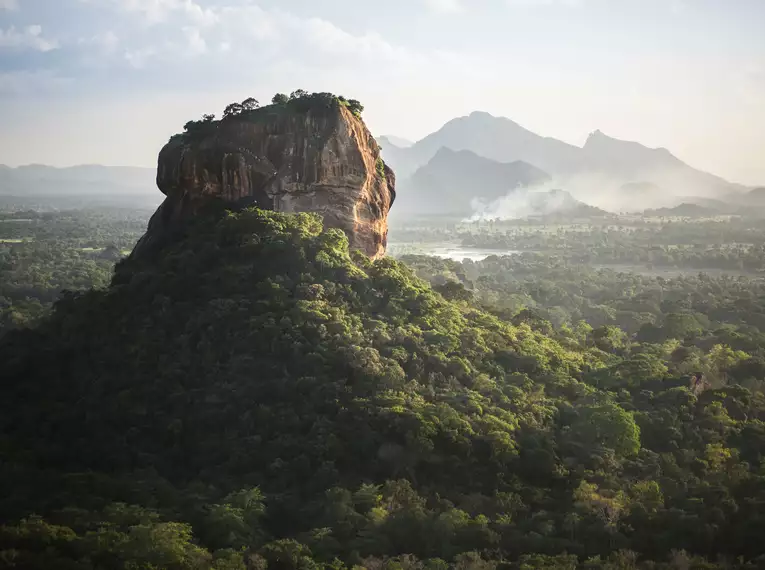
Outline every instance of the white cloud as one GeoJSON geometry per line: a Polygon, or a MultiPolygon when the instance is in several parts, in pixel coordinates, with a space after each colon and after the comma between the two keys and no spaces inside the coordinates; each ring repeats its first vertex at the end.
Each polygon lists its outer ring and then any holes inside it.
{"type": "Polygon", "coordinates": [[[329,21],[317,18],[313,18],[306,20],[294,19],[288,23],[288,29],[295,34],[300,34],[311,48],[330,55],[359,58],[374,58],[394,62],[415,61],[418,56],[409,50],[391,44],[378,34],[370,32],[362,35],[354,35],[336,26],[329,21]]]}
{"type": "Polygon", "coordinates": [[[464,8],[462,4],[461,0],[424,0],[426,7],[434,12],[447,13],[455,13],[462,12],[464,8]]]}
{"type": "Polygon", "coordinates": [[[174,40],[167,40],[160,44],[146,46],[134,49],[127,49],[124,53],[124,58],[130,66],[139,69],[147,67],[154,60],[175,60],[195,58],[208,53],[208,44],[198,28],[188,26],[182,28],[182,39],[174,40]]]}
{"type": "Polygon", "coordinates": [[[0,0],[0,10],[5,10],[12,11],[18,9],[18,4],[17,0],[0,0]]]}
{"type": "MultiPolygon", "coordinates": [[[[351,34],[325,19],[298,17],[281,9],[265,9],[250,0],[241,3],[204,7],[195,0],[104,0],[123,11],[140,14],[149,25],[168,25],[168,33],[161,42],[140,46],[126,52],[126,59],[134,66],[141,67],[148,64],[151,58],[169,58],[197,56],[213,53],[247,54],[263,58],[268,54],[288,58],[300,51],[310,58],[319,54],[343,56],[344,61],[374,60],[410,66],[423,62],[423,56],[392,44],[375,32],[351,34]],[[170,30],[170,21],[174,29],[170,30]]],[[[432,9],[444,12],[454,12],[463,10],[462,0],[424,0],[432,9]]],[[[93,3],[98,0],[80,0],[93,3]]]]}
{"type": "Polygon", "coordinates": [[[143,22],[154,21],[150,30],[134,29],[132,34],[123,27],[119,37],[102,34],[79,42],[100,47],[83,54],[83,63],[93,68],[105,68],[114,64],[109,52],[118,54],[124,65],[137,69],[174,69],[192,62],[197,72],[213,76],[225,75],[229,84],[246,85],[256,82],[277,88],[292,77],[303,77],[302,86],[318,89],[350,89],[352,78],[365,83],[371,80],[408,84],[425,76],[432,77],[441,90],[446,83],[437,78],[449,76],[444,72],[458,67],[471,79],[487,69],[486,63],[468,55],[442,51],[413,49],[391,41],[374,31],[351,32],[323,18],[307,17],[278,8],[270,8],[251,0],[229,0],[215,4],[204,4],[207,17],[195,24],[193,2],[178,0],[80,0],[84,2],[107,2],[118,17],[127,10],[135,11],[143,22]]]}
{"type": "Polygon", "coordinates": [[[173,13],[181,13],[191,21],[198,25],[206,25],[215,23],[216,17],[213,9],[203,7],[193,0],[110,0],[117,3],[124,10],[128,12],[135,12],[141,14],[149,24],[155,24],[166,21],[173,13]]]}
{"type": "Polygon", "coordinates": [[[268,12],[253,4],[242,6],[231,6],[225,7],[215,12],[217,27],[227,37],[227,41],[231,44],[234,39],[253,39],[263,41],[274,41],[280,38],[280,23],[276,20],[290,18],[290,15],[268,12]]]}
{"type": "Polygon", "coordinates": [[[38,25],[32,25],[18,31],[13,25],[6,30],[0,29],[0,48],[21,49],[31,49],[42,52],[46,52],[59,48],[58,43],[54,40],[50,40],[43,37],[42,32],[42,27],[38,25]]]}
{"type": "MultiPolygon", "coordinates": [[[[278,9],[266,10],[255,4],[249,3],[244,5],[209,8],[204,24],[172,26],[159,23],[168,34],[155,34],[164,38],[160,41],[127,49],[124,57],[132,67],[145,67],[153,60],[175,60],[226,53],[228,57],[246,57],[249,61],[289,60],[312,61],[330,66],[343,66],[374,62],[409,68],[425,63],[429,56],[394,45],[375,32],[355,34],[346,31],[327,20],[319,18],[302,18],[278,9]]],[[[124,8],[155,10],[146,13],[153,18],[159,17],[163,10],[188,4],[179,0],[122,0],[124,8]]],[[[430,54],[434,58],[452,57],[448,55],[430,54]]]]}

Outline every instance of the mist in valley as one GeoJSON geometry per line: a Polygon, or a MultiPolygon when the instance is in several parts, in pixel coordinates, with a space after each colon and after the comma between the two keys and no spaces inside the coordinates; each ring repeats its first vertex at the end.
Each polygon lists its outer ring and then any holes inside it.
{"type": "MultiPolygon", "coordinates": [[[[657,174],[651,178],[668,182],[667,187],[650,182],[626,182],[603,173],[580,173],[567,176],[559,176],[539,184],[509,190],[506,195],[491,201],[475,198],[470,202],[474,213],[466,218],[474,221],[480,219],[515,219],[566,212],[582,205],[591,206],[612,214],[638,213],[658,208],[673,208],[681,204],[695,204],[704,205],[732,198],[730,192],[716,194],[708,189],[689,186],[677,177],[667,173],[657,174]]],[[[739,191],[731,194],[740,198],[745,192],[739,191]]]]}

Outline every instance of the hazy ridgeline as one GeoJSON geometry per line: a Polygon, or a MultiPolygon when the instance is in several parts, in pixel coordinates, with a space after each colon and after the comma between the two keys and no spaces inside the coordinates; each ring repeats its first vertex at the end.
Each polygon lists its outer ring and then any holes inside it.
{"type": "Polygon", "coordinates": [[[379,138],[384,157],[397,173],[401,207],[391,212],[394,219],[428,216],[444,216],[483,219],[509,219],[562,212],[577,207],[576,201],[612,213],[641,212],[648,209],[671,208],[684,204],[692,204],[709,209],[711,214],[745,213],[751,206],[761,210],[763,202],[757,190],[728,181],[685,164],[666,149],[652,149],[635,142],[618,140],[596,131],[589,136],[582,148],[531,132],[509,119],[477,112],[450,121],[437,131],[415,143],[400,148],[388,137],[379,138]]]}

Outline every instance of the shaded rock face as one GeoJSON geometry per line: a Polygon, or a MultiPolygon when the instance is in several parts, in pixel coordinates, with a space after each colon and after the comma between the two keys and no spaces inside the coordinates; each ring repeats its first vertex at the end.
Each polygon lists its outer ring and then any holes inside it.
{"type": "Polygon", "coordinates": [[[325,226],[342,229],[348,236],[351,248],[360,250],[373,259],[384,255],[387,243],[387,216],[395,197],[395,175],[381,160],[379,147],[362,121],[339,104],[329,109],[300,112],[277,106],[260,109],[250,115],[223,120],[201,134],[174,136],[159,153],[156,184],[167,197],[150,220],[146,234],[137,245],[132,255],[140,255],[161,240],[163,236],[197,214],[211,198],[218,198],[235,207],[253,205],[282,212],[317,212],[324,217],[325,226]]]}

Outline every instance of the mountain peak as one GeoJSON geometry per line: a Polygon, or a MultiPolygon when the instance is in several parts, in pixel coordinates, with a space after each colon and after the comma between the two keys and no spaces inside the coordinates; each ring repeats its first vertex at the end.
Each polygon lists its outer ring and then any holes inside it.
{"type": "Polygon", "coordinates": [[[589,135],[583,148],[585,152],[593,156],[597,156],[608,161],[614,161],[619,164],[633,168],[642,167],[664,168],[685,165],[665,148],[651,148],[637,142],[618,139],[607,135],[600,130],[596,130],[589,135]]]}
{"type": "Polygon", "coordinates": [[[384,147],[388,147],[393,146],[399,148],[406,148],[411,147],[414,143],[407,139],[393,135],[383,135],[376,138],[379,144],[384,147]]]}
{"type": "Polygon", "coordinates": [[[621,141],[607,135],[597,128],[596,130],[590,133],[585,143],[584,148],[586,148],[594,144],[602,144],[612,142],[620,143],[621,142],[627,142],[625,141],[621,141]]]}
{"type": "Polygon", "coordinates": [[[527,131],[516,122],[509,118],[505,117],[492,115],[491,113],[479,110],[471,112],[467,117],[463,117],[476,123],[490,125],[495,125],[499,128],[510,126],[527,131]]]}
{"type": "Polygon", "coordinates": [[[444,146],[439,148],[433,157],[430,162],[441,160],[453,160],[454,158],[459,156],[472,159],[474,158],[485,161],[489,160],[467,149],[461,149],[457,150],[444,146]]]}
{"type": "Polygon", "coordinates": [[[470,113],[469,117],[474,118],[487,118],[494,119],[498,117],[496,117],[487,112],[477,110],[470,113]]]}
{"type": "Polygon", "coordinates": [[[431,160],[431,161],[440,159],[445,157],[449,158],[459,153],[463,153],[471,151],[462,150],[458,151],[444,146],[441,146],[436,152],[431,160]]]}

